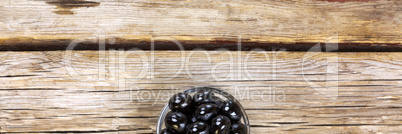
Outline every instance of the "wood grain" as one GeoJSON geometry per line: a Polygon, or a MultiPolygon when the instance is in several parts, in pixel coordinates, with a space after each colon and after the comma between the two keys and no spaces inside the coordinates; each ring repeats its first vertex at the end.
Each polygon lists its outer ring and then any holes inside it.
{"type": "MultiPolygon", "coordinates": [[[[241,41],[267,47],[278,45],[290,48],[308,47],[313,44],[327,42],[328,38],[336,36],[339,40],[333,40],[350,50],[357,49],[369,49],[381,50],[383,46],[392,47],[386,50],[402,50],[401,25],[402,4],[400,0],[370,0],[366,1],[356,0],[294,0],[290,1],[284,0],[226,0],[222,1],[200,0],[191,1],[173,0],[92,0],[2,0],[0,4],[0,50],[27,50],[62,49],[74,39],[84,39],[91,43],[106,39],[115,39],[115,44],[136,45],[153,40],[159,42],[168,42],[176,40],[182,43],[207,47],[211,44],[215,47],[226,46],[225,41],[234,42],[241,36],[241,41]]],[[[86,45],[85,50],[98,46],[92,44],[86,45]]],[[[163,47],[164,43],[160,43],[160,49],[172,49],[172,47],[163,47]]]]}
{"type": "Polygon", "coordinates": [[[20,133],[154,133],[158,115],[171,94],[193,86],[211,86],[223,89],[236,96],[240,101],[246,110],[251,124],[251,132],[255,134],[276,133],[402,133],[402,127],[402,59],[402,53],[338,53],[245,51],[241,52],[227,51],[115,51],[48,51],[44,52],[0,52],[0,123],[1,132],[20,133]]]}

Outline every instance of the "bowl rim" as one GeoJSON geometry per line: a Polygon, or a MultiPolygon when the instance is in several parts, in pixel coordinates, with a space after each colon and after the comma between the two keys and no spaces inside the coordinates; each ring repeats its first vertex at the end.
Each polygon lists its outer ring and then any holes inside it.
{"type": "MultiPolygon", "coordinates": [[[[188,94],[197,92],[202,89],[206,89],[211,90],[214,92],[212,93],[217,93],[220,95],[221,95],[226,98],[236,102],[239,106],[243,114],[243,118],[242,119],[244,124],[247,128],[247,134],[250,134],[250,125],[247,114],[245,110],[239,101],[232,96],[232,95],[227,92],[223,90],[211,87],[196,87],[192,88],[186,89],[177,93],[183,92],[181,93],[186,93],[188,94]]],[[[159,134],[162,129],[164,123],[164,119],[167,113],[170,111],[168,101],[163,108],[159,116],[156,128],[156,133],[159,134]]]]}

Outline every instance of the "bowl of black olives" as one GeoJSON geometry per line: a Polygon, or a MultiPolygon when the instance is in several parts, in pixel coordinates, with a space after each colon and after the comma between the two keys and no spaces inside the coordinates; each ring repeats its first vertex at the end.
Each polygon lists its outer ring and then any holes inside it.
{"type": "Polygon", "coordinates": [[[172,96],[164,107],[159,117],[156,130],[158,134],[250,134],[249,121],[246,113],[244,109],[238,101],[233,96],[226,92],[215,88],[207,87],[195,87],[176,94],[172,96]]]}

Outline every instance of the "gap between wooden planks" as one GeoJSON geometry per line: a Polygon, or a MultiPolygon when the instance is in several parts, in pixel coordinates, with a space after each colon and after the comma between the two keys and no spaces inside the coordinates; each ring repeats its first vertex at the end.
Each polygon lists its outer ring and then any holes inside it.
{"type": "MultiPolygon", "coordinates": [[[[178,41],[184,44],[209,48],[219,48],[225,46],[227,41],[236,42],[240,36],[241,41],[271,48],[278,46],[301,51],[307,51],[306,47],[310,47],[318,43],[338,43],[347,51],[402,51],[402,26],[401,22],[402,4],[400,0],[294,0],[290,1],[282,0],[271,1],[265,0],[241,0],[219,1],[204,0],[186,1],[156,0],[120,0],[116,1],[106,0],[55,0],[51,1],[43,0],[5,0],[0,3],[0,50],[64,50],[71,41],[79,39],[95,42],[112,39],[116,45],[124,48],[139,45],[143,42],[154,40],[162,42],[178,41]]],[[[83,49],[96,49],[98,45],[94,43],[84,44],[83,49]]],[[[161,43],[155,48],[164,49],[174,49],[174,47],[163,45],[166,43],[161,43]]]]}
{"type": "Polygon", "coordinates": [[[47,51],[45,52],[0,52],[0,123],[1,132],[40,133],[155,133],[156,122],[161,109],[171,95],[179,91],[174,89],[184,89],[194,86],[211,86],[221,88],[236,96],[246,109],[251,125],[251,132],[255,134],[274,133],[402,133],[402,127],[402,89],[402,53],[354,53],[274,52],[194,51],[154,51],[47,51]],[[334,87],[338,87],[337,92],[333,92],[334,87]]]}

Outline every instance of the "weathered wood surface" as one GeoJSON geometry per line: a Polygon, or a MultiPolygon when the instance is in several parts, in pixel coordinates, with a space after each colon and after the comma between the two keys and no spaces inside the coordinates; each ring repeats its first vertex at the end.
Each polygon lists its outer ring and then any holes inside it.
{"type": "Polygon", "coordinates": [[[191,1],[173,0],[75,0],[0,0],[0,45],[3,50],[18,49],[26,49],[35,50],[34,47],[60,49],[59,47],[69,43],[75,39],[84,39],[96,42],[100,39],[111,38],[117,38],[116,44],[132,44],[151,41],[152,38],[158,41],[166,41],[177,40],[183,43],[194,44],[201,44],[209,43],[222,46],[222,41],[237,41],[240,35],[243,42],[260,43],[267,46],[279,43],[301,46],[305,43],[324,43],[328,37],[339,36],[338,43],[348,46],[378,47],[385,46],[401,48],[402,24],[401,26],[402,4],[401,0],[285,0],[238,0],[222,1],[200,0],[191,1]]]}
{"type": "Polygon", "coordinates": [[[212,86],[220,88],[234,94],[244,106],[248,114],[251,125],[251,132],[255,134],[276,133],[402,133],[402,53],[316,53],[294,52],[265,52],[199,51],[158,51],[154,52],[146,51],[49,51],[45,52],[0,52],[0,122],[1,132],[44,133],[54,132],[67,133],[154,133],[157,118],[167,98],[178,90],[172,89],[184,89],[193,86],[212,86]],[[232,55],[234,60],[230,62],[232,55]]]}

